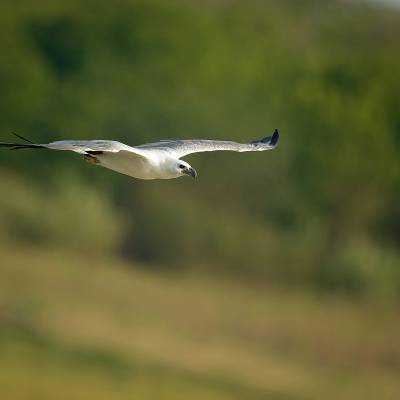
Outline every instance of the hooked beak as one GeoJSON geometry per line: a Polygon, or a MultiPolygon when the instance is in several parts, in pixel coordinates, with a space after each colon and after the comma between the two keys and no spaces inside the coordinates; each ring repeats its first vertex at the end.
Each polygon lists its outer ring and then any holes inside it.
{"type": "Polygon", "coordinates": [[[194,178],[198,177],[197,176],[197,174],[196,170],[190,167],[190,168],[187,169],[183,171],[186,174],[194,178]]]}

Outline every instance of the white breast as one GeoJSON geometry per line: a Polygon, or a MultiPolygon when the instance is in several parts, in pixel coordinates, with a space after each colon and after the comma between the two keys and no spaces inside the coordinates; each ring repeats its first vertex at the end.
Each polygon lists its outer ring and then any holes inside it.
{"type": "Polygon", "coordinates": [[[179,174],[169,172],[169,168],[165,168],[166,161],[164,157],[151,157],[151,158],[139,156],[133,153],[125,151],[121,151],[117,153],[104,153],[100,155],[96,155],[96,158],[100,161],[99,165],[112,170],[135,178],[148,180],[155,179],[169,179],[177,177],[179,174]]]}

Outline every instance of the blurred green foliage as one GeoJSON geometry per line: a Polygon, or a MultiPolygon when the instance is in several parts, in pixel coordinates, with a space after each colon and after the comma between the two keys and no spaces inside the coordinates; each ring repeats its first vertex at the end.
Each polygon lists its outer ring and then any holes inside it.
{"type": "Polygon", "coordinates": [[[199,270],[240,279],[278,284],[306,286],[352,294],[399,295],[400,181],[398,154],[400,147],[400,50],[400,12],[347,2],[293,1],[148,1],[120,0],[110,3],[72,0],[67,2],[4,0],[0,5],[2,20],[0,27],[0,126],[4,141],[9,140],[8,132],[16,131],[38,142],[69,138],[83,139],[106,138],[133,144],[169,138],[217,138],[247,141],[270,134],[276,126],[282,131],[281,144],[275,152],[255,154],[197,154],[188,159],[200,173],[199,181],[140,182],[79,163],[71,154],[1,152],[0,163],[2,184],[0,234],[13,240],[78,249],[83,252],[111,252],[142,261],[159,268],[199,270]]]}

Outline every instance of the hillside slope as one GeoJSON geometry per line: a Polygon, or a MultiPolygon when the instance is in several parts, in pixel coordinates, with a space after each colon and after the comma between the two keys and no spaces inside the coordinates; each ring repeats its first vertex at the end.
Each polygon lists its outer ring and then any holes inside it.
{"type": "Polygon", "coordinates": [[[355,303],[273,290],[248,289],[232,284],[211,281],[198,276],[175,278],[158,276],[109,259],[71,255],[65,252],[2,248],[0,263],[1,342],[0,379],[1,396],[11,400],[30,399],[40,392],[43,399],[61,394],[67,398],[83,398],[89,393],[96,393],[97,398],[121,399],[140,394],[141,399],[209,398],[238,399],[359,399],[396,399],[400,394],[400,353],[398,343],[400,324],[395,310],[379,305],[355,303]]]}

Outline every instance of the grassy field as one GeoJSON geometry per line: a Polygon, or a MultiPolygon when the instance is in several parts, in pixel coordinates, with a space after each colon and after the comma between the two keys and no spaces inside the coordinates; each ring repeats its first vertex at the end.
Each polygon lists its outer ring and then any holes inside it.
{"type": "Polygon", "coordinates": [[[192,399],[396,399],[400,398],[400,321],[395,306],[347,301],[301,293],[292,293],[264,288],[248,288],[232,283],[212,281],[198,276],[161,276],[122,262],[65,253],[2,245],[0,258],[0,398],[9,400],[32,399],[192,399]]]}

